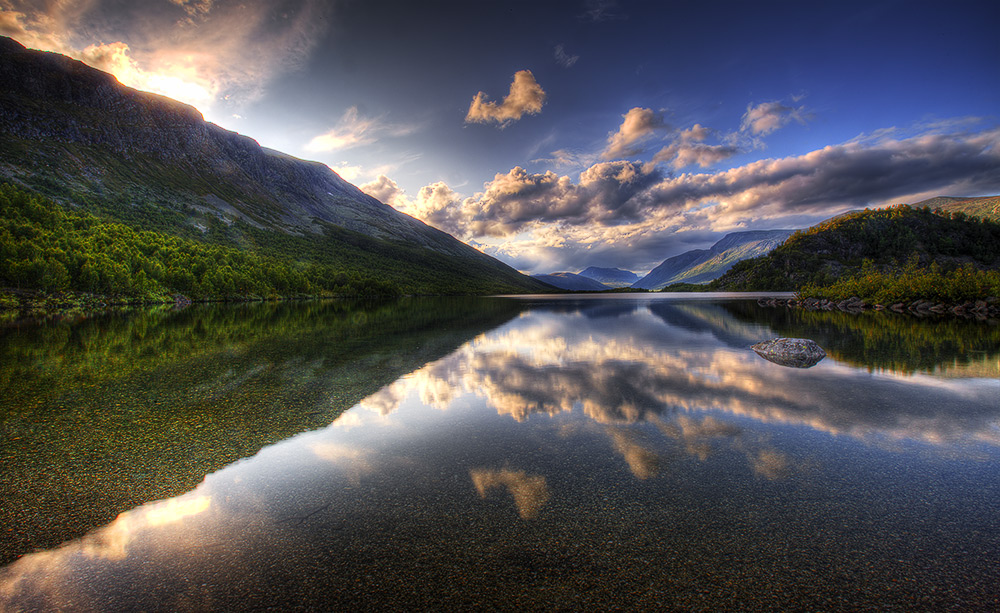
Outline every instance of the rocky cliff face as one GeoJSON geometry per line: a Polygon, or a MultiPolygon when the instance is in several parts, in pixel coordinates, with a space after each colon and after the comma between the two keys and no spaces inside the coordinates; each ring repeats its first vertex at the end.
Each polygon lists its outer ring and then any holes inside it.
{"type": "Polygon", "coordinates": [[[0,178],[13,180],[58,198],[68,193],[123,198],[140,205],[156,204],[203,215],[214,215],[228,222],[239,218],[253,225],[293,234],[321,232],[328,223],[373,237],[399,240],[451,254],[491,259],[461,242],[366,195],[323,164],[305,161],[260,147],[257,141],[206,122],[195,108],[164,97],[124,87],[113,76],[58,54],[28,50],[10,38],[0,38],[0,178]]]}

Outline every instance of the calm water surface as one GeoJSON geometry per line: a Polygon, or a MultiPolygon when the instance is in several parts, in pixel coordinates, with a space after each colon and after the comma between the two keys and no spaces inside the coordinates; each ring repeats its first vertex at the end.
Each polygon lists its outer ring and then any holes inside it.
{"type": "Polygon", "coordinates": [[[0,610],[512,609],[849,610],[998,610],[1000,598],[1000,326],[952,319],[926,321],[884,313],[816,313],[760,307],[753,301],[714,296],[621,295],[609,298],[415,299],[376,305],[294,304],[196,308],[108,315],[84,320],[12,325],[0,330],[2,447],[0,610]],[[749,345],[778,336],[812,337],[828,351],[829,357],[810,369],[785,368],[754,355],[749,345]]]}

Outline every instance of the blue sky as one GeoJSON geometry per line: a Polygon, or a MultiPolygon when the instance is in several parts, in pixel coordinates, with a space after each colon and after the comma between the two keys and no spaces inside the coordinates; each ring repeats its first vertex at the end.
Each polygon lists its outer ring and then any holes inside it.
{"type": "Polygon", "coordinates": [[[527,272],[578,271],[590,265],[621,267],[642,273],[682,250],[707,247],[730,231],[802,227],[849,209],[915,201],[935,195],[974,196],[1000,193],[1000,6],[995,2],[844,1],[840,2],[454,2],[151,0],[141,2],[0,0],[0,32],[32,47],[66,53],[115,74],[123,83],[174,97],[197,106],[208,119],[278,150],[324,163],[381,200],[441,228],[527,272]]]}

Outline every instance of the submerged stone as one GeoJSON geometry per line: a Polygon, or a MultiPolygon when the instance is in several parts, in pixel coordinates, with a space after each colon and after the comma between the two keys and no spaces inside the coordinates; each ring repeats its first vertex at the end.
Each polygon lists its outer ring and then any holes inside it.
{"type": "Polygon", "coordinates": [[[772,362],[783,366],[799,368],[810,368],[826,357],[825,351],[816,343],[810,339],[778,338],[754,344],[752,348],[758,355],[772,362]]]}

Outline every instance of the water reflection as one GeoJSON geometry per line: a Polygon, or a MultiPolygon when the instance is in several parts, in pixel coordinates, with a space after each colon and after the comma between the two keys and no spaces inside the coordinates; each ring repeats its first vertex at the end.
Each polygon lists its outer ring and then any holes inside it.
{"type": "Polygon", "coordinates": [[[545,477],[540,475],[529,475],[525,471],[478,469],[474,469],[469,471],[471,479],[480,497],[485,498],[489,490],[499,487],[507,488],[513,499],[521,519],[531,519],[535,518],[548,501],[550,496],[545,477]]]}
{"type": "Polygon", "coordinates": [[[596,423],[630,424],[673,413],[713,410],[766,422],[804,425],[835,435],[848,435],[869,441],[910,439],[927,442],[1000,444],[997,421],[1000,416],[1000,381],[994,378],[962,379],[883,372],[877,375],[832,361],[799,373],[767,363],[747,349],[753,340],[776,334],[763,324],[743,324],[729,317],[720,305],[652,305],[648,310],[634,305],[627,311],[618,308],[616,318],[595,323],[590,310],[557,313],[538,311],[393,384],[361,403],[387,415],[413,390],[418,390],[424,403],[445,410],[459,392],[480,396],[499,413],[523,422],[535,414],[553,415],[578,409],[596,423]]]}
{"type": "Polygon", "coordinates": [[[109,521],[121,512],[147,501],[180,494],[196,486],[207,474],[292,435],[329,424],[344,410],[398,377],[448,353],[477,334],[518,315],[519,305],[501,301],[422,299],[383,303],[315,302],[191,307],[183,310],[143,310],[37,325],[0,328],[0,409],[3,449],[0,459],[0,525],[18,527],[0,532],[0,564],[36,548],[53,546],[109,521]]]}
{"type": "Polygon", "coordinates": [[[773,330],[781,336],[811,338],[838,360],[870,370],[898,374],[926,373],[938,376],[962,378],[1000,378],[1000,326],[948,316],[933,318],[919,318],[887,312],[868,311],[854,314],[837,311],[833,312],[778,308],[763,309],[748,301],[730,301],[722,305],[730,316],[747,325],[766,319],[773,330]]]}
{"type": "MultiPolygon", "coordinates": [[[[329,425],[263,448],[253,457],[208,475],[189,494],[130,510],[106,526],[58,548],[25,556],[0,572],[0,609],[256,609],[551,608],[814,609],[987,607],[999,597],[994,563],[1000,553],[1000,485],[994,477],[1000,464],[1000,380],[874,368],[835,355],[809,370],[785,369],[757,357],[748,346],[790,328],[753,304],[639,299],[608,303],[559,301],[503,307],[504,322],[370,393],[329,425]]],[[[210,388],[241,387],[263,375],[222,374],[210,388]]],[[[301,364],[315,362],[295,351],[301,364]]],[[[889,363],[902,358],[867,357],[889,363]]]]}

